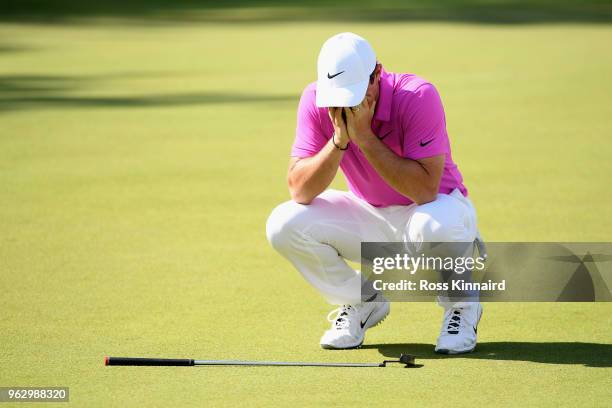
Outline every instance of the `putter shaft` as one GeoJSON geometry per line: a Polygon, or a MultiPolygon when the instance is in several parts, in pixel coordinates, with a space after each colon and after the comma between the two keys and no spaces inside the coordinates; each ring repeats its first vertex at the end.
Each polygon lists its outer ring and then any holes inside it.
{"type": "Polygon", "coordinates": [[[105,365],[130,366],[297,366],[302,367],[306,366],[315,367],[385,367],[389,363],[396,363],[405,364],[405,367],[414,366],[414,357],[402,354],[399,360],[386,360],[381,363],[332,363],[310,362],[291,362],[269,361],[253,361],[231,360],[205,360],[183,359],[149,358],[115,357],[105,357],[105,365]]]}
{"type": "Polygon", "coordinates": [[[207,365],[230,366],[301,366],[324,367],[379,367],[381,364],[371,363],[327,363],[305,362],[287,362],[265,361],[251,361],[229,360],[194,360],[194,365],[207,365]]]}

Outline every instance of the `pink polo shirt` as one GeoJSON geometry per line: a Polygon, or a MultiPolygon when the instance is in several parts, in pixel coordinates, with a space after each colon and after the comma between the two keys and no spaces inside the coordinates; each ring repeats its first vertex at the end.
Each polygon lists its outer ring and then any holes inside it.
{"type": "MultiPolygon", "coordinates": [[[[440,185],[439,193],[447,194],[458,187],[465,197],[467,193],[461,174],[452,159],[443,106],[439,94],[433,85],[413,74],[395,73],[388,73],[382,70],[380,81],[380,91],[372,126],[373,132],[393,151],[400,156],[412,159],[418,159],[445,154],[445,166],[440,185]]],[[[354,143],[350,143],[340,164],[350,190],[357,196],[377,207],[412,204],[413,201],[397,192],[382,179],[368,161],[365,156],[354,143]]],[[[291,153],[292,157],[309,157],[318,153],[333,135],[333,127],[326,108],[317,108],[315,103],[316,83],[311,83],[305,89],[301,97],[298,109],[296,135],[291,153]]]]}

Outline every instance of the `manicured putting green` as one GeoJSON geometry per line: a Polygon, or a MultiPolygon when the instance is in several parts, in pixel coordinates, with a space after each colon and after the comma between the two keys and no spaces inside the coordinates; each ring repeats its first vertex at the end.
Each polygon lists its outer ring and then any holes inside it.
{"type": "Polygon", "coordinates": [[[448,358],[432,353],[442,314],[435,304],[394,304],[389,319],[368,333],[363,349],[343,352],[322,351],[318,346],[330,308],[267,243],[263,229],[272,207],[287,199],[285,174],[299,93],[316,76],[315,61],[321,42],[336,32],[351,30],[369,38],[387,70],[416,72],[436,84],[445,104],[454,154],[478,210],[482,234],[491,241],[608,241],[612,239],[611,117],[612,30],[608,24],[478,24],[399,22],[196,23],[146,23],[125,20],[47,24],[0,24],[0,325],[0,385],[69,386],[73,406],[374,406],[606,406],[610,400],[612,316],[609,304],[486,304],[476,353],[448,358]],[[163,367],[104,367],[104,355],[249,360],[375,362],[412,353],[424,367],[412,370],[388,369],[199,367],[194,369],[163,367]]]}

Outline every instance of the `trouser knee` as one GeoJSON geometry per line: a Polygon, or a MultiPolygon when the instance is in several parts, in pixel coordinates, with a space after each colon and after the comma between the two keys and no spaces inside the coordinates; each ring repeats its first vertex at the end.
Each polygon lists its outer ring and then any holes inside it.
{"type": "Polygon", "coordinates": [[[268,218],[266,225],[266,232],[267,238],[273,248],[279,252],[283,253],[291,246],[291,242],[295,239],[300,229],[303,222],[300,214],[302,205],[292,201],[288,201],[279,205],[273,210],[268,218]]]}

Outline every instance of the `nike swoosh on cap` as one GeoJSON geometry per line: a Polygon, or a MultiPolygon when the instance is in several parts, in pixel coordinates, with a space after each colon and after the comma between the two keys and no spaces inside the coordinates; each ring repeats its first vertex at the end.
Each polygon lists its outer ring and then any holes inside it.
{"type": "Polygon", "coordinates": [[[333,75],[330,75],[328,71],[327,75],[328,79],[331,79],[345,72],[346,71],[341,71],[333,75]]]}

